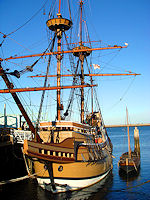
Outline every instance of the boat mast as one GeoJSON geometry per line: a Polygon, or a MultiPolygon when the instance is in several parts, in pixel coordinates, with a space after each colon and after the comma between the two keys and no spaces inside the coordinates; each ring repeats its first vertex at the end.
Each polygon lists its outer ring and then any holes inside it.
{"type": "MultiPolygon", "coordinates": [[[[93,115],[93,104],[94,106],[93,101],[93,87],[91,87],[91,110],[93,115]]],[[[92,76],[90,77],[91,83],[92,84],[93,84],[93,80],[92,76]]],[[[91,68],[91,73],[92,71],[92,66],[91,68]]],[[[93,121],[93,118],[92,119],[93,121]]]]}
{"type": "MultiPolygon", "coordinates": [[[[62,57],[59,53],[56,58],[57,58],[57,87],[61,86],[60,85],[60,81],[61,65],[61,61],[62,57]]],[[[57,120],[61,120],[61,98],[60,100],[61,91],[59,88],[57,91],[57,120]]],[[[61,51],[61,43],[62,31],[61,29],[59,30],[58,28],[57,33],[57,50],[58,52],[61,51]]],[[[61,17],[60,9],[61,5],[61,0],[59,0],[59,8],[57,16],[58,16],[58,19],[62,18],[61,17]]]]}
{"type": "Polygon", "coordinates": [[[80,40],[79,44],[82,45],[82,9],[83,1],[81,0],[80,3],[80,40]]]}
{"type": "Polygon", "coordinates": [[[129,128],[128,115],[128,110],[126,106],[126,110],[127,120],[127,126],[128,140],[128,153],[130,159],[131,157],[131,152],[130,141],[129,128]]]}
{"type": "MultiPolygon", "coordinates": [[[[84,88],[81,88],[81,123],[85,122],[84,121],[84,88]]],[[[82,52],[81,52],[79,57],[81,64],[81,79],[80,77],[81,81],[81,85],[84,85],[84,68],[83,70],[84,56],[82,52]]],[[[82,45],[82,9],[83,1],[81,0],[80,3],[80,41],[79,43],[81,47],[82,45]]]]}
{"type": "Polygon", "coordinates": [[[72,22],[70,20],[63,18],[62,17],[60,12],[61,8],[61,0],[59,0],[59,7],[58,11],[57,18],[53,18],[48,20],[47,23],[47,25],[50,30],[55,32],[57,36],[57,50],[56,54],[57,62],[57,120],[61,120],[61,108],[62,110],[61,101],[61,89],[58,88],[61,88],[61,82],[60,84],[61,78],[61,59],[62,61],[61,43],[62,33],[65,31],[70,29],[72,25],[72,22]]]}

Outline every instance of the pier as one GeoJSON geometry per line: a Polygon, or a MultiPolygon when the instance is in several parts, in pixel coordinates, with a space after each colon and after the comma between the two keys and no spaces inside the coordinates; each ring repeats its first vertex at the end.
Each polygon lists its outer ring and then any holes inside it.
{"type": "MultiPolygon", "coordinates": [[[[129,124],[130,127],[143,126],[150,126],[150,123],[140,123],[136,124],[129,124]]],[[[121,124],[119,125],[105,125],[106,128],[121,127],[127,127],[127,125],[125,124],[121,124]]]]}

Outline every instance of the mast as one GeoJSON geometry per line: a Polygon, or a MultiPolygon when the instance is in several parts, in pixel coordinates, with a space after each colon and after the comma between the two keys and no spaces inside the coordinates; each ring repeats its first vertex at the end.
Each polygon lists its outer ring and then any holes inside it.
{"type": "Polygon", "coordinates": [[[130,159],[131,157],[131,152],[130,141],[129,128],[128,115],[128,110],[126,106],[126,110],[127,120],[127,126],[128,140],[128,153],[130,159]]]}
{"type": "Polygon", "coordinates": [[[80,40],[79,44],[82,45],[82,9],[83,1],[81,0],[80,3],[80,40]]]}
{"type": "MultiPolygon", "coordinates": [[[[93,115],[93,104],[94,106],[93,102],[94,104],[93,99],[93,87],[91,87],[91,110],[93,115]]],[[[92,76],[90,77],[91,83],[92,84],[93,84],[93,80],[92,76]]],[[[90,73],[89,74],[93,73],[92,72],[92,65],[90,65],[91,67],[91,71],[89,71],[90,73]]],[[[93,122],[93,117],[92,120],[93,122]]]]}
{"type": "MultiPolygon", "coordinates": [[[[70,29],[72,25],[72,22],[70,20],[63,18],[62,17],[60,12],[61,8],[61,0],[59,0],[59,7],[58,11],[57,18],[50,19],[47,21],[47,25],[50,30],[55,32],[57,36],[57,50],[56,54],[57,64],[57,88],[60,88],[61,84],[60,82],[61,80],[61,59],[62,61],[61,43],[62,33],[65,31],[70,29]]],[[[57,120],[61,120],[61,89],[57,89],[57,120]]]]}
{"type": "MultiPolygon", "coordinates": [[[[81,123],[85,122],[84,121],[84,90],[85,89],[81,88],[81,123]]],[[[80,77],[81,81],[81,85],[84,85],[84,70],[83,66],[84,60],[84,56],[82,52],[81,52],[79,57],[81,64],[81,79],[80,77]]],[[[79,43],[81,47],[82,45],[82,7],[83,3],[82,0],[80,2],[80,41],[79,43]]]]}
{"type": "MultiPolygon", "coordinates": [[[[61,96],[61,91],[59,88],[57,91],[57,120],[61,120],[61,99],[60,94],[61,96]]],[[[60,79],[61,67],[61,61],[62,57],[59,53],[56,58],[57,58],[57,87],[61,86],[60,85],[60,81],[61,77],[60,79]]],[[[60,29],[61,30],[57,30],[57,51],[60,52],[61,50],[61,44],[62,30],[60,29]]],[[[59,10],[57,15],[60,20],[61,17],[60,8],[61,4],[61,0],[59,0],[59,10]]]]}

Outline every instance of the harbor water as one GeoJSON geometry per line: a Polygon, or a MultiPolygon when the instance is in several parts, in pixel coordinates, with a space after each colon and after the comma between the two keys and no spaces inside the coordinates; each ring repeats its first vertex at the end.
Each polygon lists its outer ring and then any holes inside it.
{"type": "MultiPolygon", "coordinates": [[[[145,200],[150,199],[150,126],[138,127],[140,134],[140,139],[141,161],[141,167],[139,173],[135,176],[124,176],[119,174],[118,166],[117,164],[122,153],[128,151],[127,142],[127,133],[126,128],[122,127],[118,128],[108,128],[107,131],[110,137],[113,144],[113,169],[109,176],[100,183],[98,183],[88,188],[78,191],[71,192],[59,194],[54,195],[46,191],[39,187],[35,179],[29,179],[23,180],[19,182],[6,184],[7,185],[0,186],[0,199],[3,200],[9,199],[10,200],[82,200],[86,199],[93,200],[118,200],[116,199],[123,200],[134,200],[136,199],[141,200],[145,200]]],[[[130,127],[131,148],[134,149],[134,136],[133,138],[134,127],[130,127]]]]}

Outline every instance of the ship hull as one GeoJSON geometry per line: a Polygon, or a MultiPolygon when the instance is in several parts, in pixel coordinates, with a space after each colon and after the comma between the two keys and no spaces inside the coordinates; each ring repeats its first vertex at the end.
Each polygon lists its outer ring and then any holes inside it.
{"type": "Polygon", "coordinates": [[[99,182],[108,175],[112,168],[112,164],[111,164],[109,159],[107,159],[103,162],[102,161],[92,162],[77,162],[69,164],[66,164],[52,163],[53,175],[53,180],[55,185],[55,189],[53,188],[50,176],[49,175],[48,170],[45,169],[45,165],[42,163],[38,162],[34,162],[34,168],[36,174],[37,172],[37,179],[39,186],[40,186],[44,189],[45,189],[54,193],[58,193],[63,192],[77,190],[87,187],[88,187],[98,182],[99,182]],[[59,171],[59,170],[61,166],[62,171],[59,171]]]}
{"type": "Polygon", "coordinates": [[[121,171],[127,174],[132,173],[137,173],[140,167],[140,164],[136,166],[136,169],[134,165],[130,166],[128,165],[120,166],[120,171],[121,171]]]}
{"type": "Polygon", "coordinates": [[[83,188],[88,187],[95,184],[96,183],[101,181],[102,180],[109,174],[110,170],[109,170],[104,174],[102,174],[97,177],[92,178],[88,178],[76,180],[70,179],[58,179],[60,178],[54,179],[54,181],[56,185],[56,190],[53,190],[51,186],[50,187],[51,183],[49,178],[37,178],[38,183],[42,188],[52,192],[55,193],[65,192],[69,191],[78,190],[83,188]]]}
{"type": "MultiPolygon", "coordinates": [[[[78,190],[92,185],[100,181],[109,174],[112,168],[112,159],[111,150],[107,137],[103,137],[100,142],[96,141],[95,143],[95,134],[88,134],[89,127],[82,124],[76,124],[68,130],[64,127],[64,122],[56,122],[56,125],[59,125],[59,143],[56,139],[58,134],[58,130],[55,131],[53,135],[53,142],[48,141],[47,135],[52,134],[52,129],[50,133],[49,131],[41,132],[40,138],[44,139],[42,143],[24,140],[24,153],[27,165],[28,170],[31,174],[35,173],[39,184],[41,187],[54,193],[66,192],[67,191],[78,190]],[[60,128],[61,124],[63,126],[61,130],[60,128]],[[87,127],[87,134],[85,131],[87,127]]],[[[48,126],[52,124],[46,124],[48,126]]]]}
{"type": "Polygon", "coordinates": [[[140,165],[140,156],[137,156],[135,152],[131,152],[131,159],[128,155],[128,152],[124,153],[120,158],[120,160],[118,164],[119,164],[120,171],[121,171],[127,174],[132,173],[137,173],[139,171],[140,165]]]}

